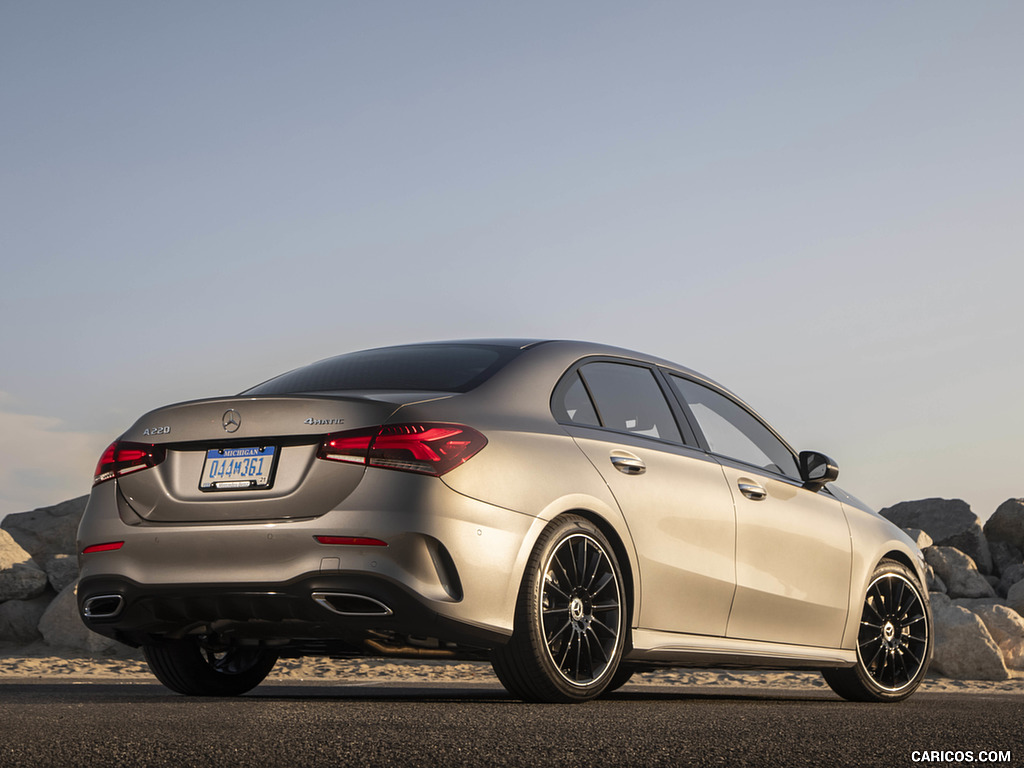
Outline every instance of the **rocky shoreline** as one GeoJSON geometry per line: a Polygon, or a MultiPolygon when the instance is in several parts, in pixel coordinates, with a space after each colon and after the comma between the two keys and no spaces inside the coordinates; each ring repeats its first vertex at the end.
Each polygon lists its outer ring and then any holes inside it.
{"type": "MultiPolygon", "coordinates": [[[[967,504],[961,500],[927,499],[904,502],[882,510],[881,514],[909,532],[923,552],[927,562],[930,596],[935,622],[935,653],[929,676],[921,690],[950,690],[1024,693],[1024,499],[1009,499],[983,525],[967,504]]],[[[54,506],[7,516],[0,525],[0,677],[64,677],[152,679],[140,653],[87,630],[78,617],[75,592],[77,578],[76,531],[88,497],[80,497],[54,506]]],[[[369,679],[495,681],[488,664],[406,661],[383,659],[338,660],[310,658],[280,661],[268,679],[369,679]]],[[[817,672],[743,672],[716,670],[673,669],[639,674],[637,680],[666,685],[745,685],[808,689],[825,687],[817,672]]]]}

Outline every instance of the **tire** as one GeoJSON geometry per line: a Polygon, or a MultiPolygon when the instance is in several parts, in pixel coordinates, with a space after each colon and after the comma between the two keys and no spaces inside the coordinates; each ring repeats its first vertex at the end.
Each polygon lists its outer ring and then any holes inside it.
{"type": "Polygon", "coordinates": [[[631,680],[636,671],[633,666],[625,664],[620,664],[616,672],[605,689],[603,690],[601,695],[605,696],[619,689],[631,680]]]}
{"type": "Polygon", "coordinates": [[[143,646],[144,655],[151,670],[161,683],[176,693],[194,696],[236,696],[247,692],[264,680],[277,661],[277,654],[259,648],[243,647],[229,647],[219,650],[203,647],[195,639],[143,646]]]}
{"type": "Polygon", "coordinates": [[[822,674],[830,687],[840,696],[850,701],[894,702],[902,700],[914,693],[924,678],[931,656],[933,643],[931,615],[920,584],[912,571],[902,564],[891,560],[882,560],[875,569],[865,595],[857,643],[857,664],[851,668],[822,670],[822,674]]]}
{"type": "Polygon", "coordinates": [[[554,520],[541,534],[528,563],[518,597],[512,637],[508,644],[492,651],[492,665],[498,678],[510,693],[527,701],[550,702],[582,702],[599,696],[615,680],[624,645],[626,630],[626,604],[623,578],[612,547],[598,528],[585,519],[574,515],[565,515],[554,520]]]}

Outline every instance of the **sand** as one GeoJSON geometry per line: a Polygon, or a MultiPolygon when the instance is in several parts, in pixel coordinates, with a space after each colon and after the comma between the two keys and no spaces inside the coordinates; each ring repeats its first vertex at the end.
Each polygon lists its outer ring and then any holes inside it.
{"type": "MultiPolygon", "coordinates": [[[[412,661],[384,659],[336,659],[309,657],[302,659],[281,659],[268,677],[268,681],[349,681],[363,685],[377,681],[421,683],[498,683],[488,663],[481,662],[412,661]]],[[[140,653],[130,652],[117,656],[66,652],[38,643],[30,646],[0,645],[0,682],[18,679],[49,680],[153,682],[154,679],[140,653]]],[[[698,669],[668,669],[638,674],[632,679],[635,683],[674,686],[806,690],[827,689],[823,679],[817,672],[711,670],[698,669]]],[[[1024,676],[1005,681],[977,681],[957,680],[931,675],[922,684],[921,692],[947,692],[995,694],[1024,694],[1024,676]]]]}

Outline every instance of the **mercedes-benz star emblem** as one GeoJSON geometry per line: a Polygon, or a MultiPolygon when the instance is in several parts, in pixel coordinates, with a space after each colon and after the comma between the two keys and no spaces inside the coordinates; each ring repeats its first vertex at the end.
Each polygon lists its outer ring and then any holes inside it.
{"type": "Polygon", "coordinates": [[[226,432],[233,433],[239,429],[241,424],[241,416],[235,409],[229,409],[223,414],[222,421],[222,426],[226,432]]]}

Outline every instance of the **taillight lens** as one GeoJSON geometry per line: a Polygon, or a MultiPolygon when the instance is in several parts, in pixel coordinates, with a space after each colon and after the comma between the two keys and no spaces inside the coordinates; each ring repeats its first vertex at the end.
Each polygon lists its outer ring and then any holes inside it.
{"type": "Polygon", "coordinates": [[[486,438],[476,430],[463,425],[439,423],[417,423],[388,425],[336,433],[326,436],[318,452],[318,458],[439,476],[462,464],[482,449],[487,443],[486,438]]]}
{"type": "Polygon", "coordinates": [[[155,466],[164,460],[166,453],[162,446],[127,442],[114,441],[103,453],[96,467],[94,475],[94,485],[140,470],[155,466]]]}

